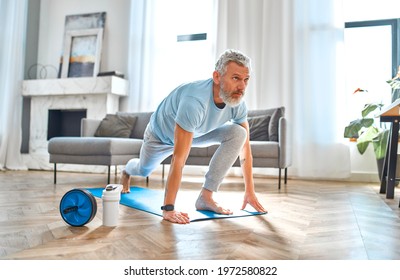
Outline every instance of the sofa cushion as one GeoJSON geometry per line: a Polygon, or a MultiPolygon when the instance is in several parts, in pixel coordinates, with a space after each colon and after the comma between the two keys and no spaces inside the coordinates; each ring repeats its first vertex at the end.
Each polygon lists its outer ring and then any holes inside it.
{"type": "Polygon", "coordinates": [[[253,141],[250,143],[251,147],[253,158],[279,158],[279,145],[277,142],[271,141],[266,142],[264,141],[253,141]]]}
{"type": "Polygon", "coordinates": [[[154,112],[137,112],[133,113],[129,112],[117,112],[117,115],[122,116],[128,116],[137,117],[137,120],[134,128],[131,133],[130,138],[141,139],[143,139],[144,135],[144,132],[150,120],[151,116],[154,112]]]}
{"type": "Polygon", "coordinates": [[[278,141],[279,136],[279,122],[280,118],[285,116],[285,107],[280,107],[273,108],[267,109],[248,110],[248,117],[254,117],[258,116],[267,115],[271,116],[268,129],[269,141],[278,141]]]}
{"type": "Polygon", "coordinates": [[[265,115],[261,115],[263,116],[248,117],[249,128],[250,132],[250,140],[253,141],[268,141],[269,139],[269,125],[271,117],[272,116],[265,115]]]}
{"type": "Polygon", "coordinates": [[[121,115],[107,114],[105,118],[101,122],[94,135],[94,136],[99,137],[112,137],[125,138],[129,138],[137,120],[137,116],[121,115]]]}
{"type": "Polygon", "coordinates": [[[279,139],[279,122],[280,118],[284,116],[284,109],[285,108],[281,107],[275,110],[272,115],[271,118],[269,126],[269,140],[272,141],[278,141],[279,139]]]}
{"type": "Polygon", "coordinates": [[[49,140],[48,151],[50,154],[91,156],[110,155],[136,155],[140,153],[140,149],[142,145],[142,140],[137,139],[125,138],[101,137],[56,137],[49,140]]]}

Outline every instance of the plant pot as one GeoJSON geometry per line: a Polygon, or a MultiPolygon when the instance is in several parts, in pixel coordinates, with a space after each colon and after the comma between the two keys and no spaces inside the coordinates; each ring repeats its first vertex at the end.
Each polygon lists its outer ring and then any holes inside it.
{"type": "MultiPolygon", "coordinates": [[[[384,162],[384,158],[380,159],[377,159],[378,175],[381,182],[383,169],[384,162]]],[[[400,155],[397,155],[396,173],[395,177],[397,178],[400,177],[400,155]]],[[[396,184],[397,186],[399,182],[396,182],[396,184]]]]}
{"type": "Polygon", "coordinates": [[[384,158],[380,159],[377,159],[377,162],[378,172],[379,179],[381,182],[383,169],[384,162],[384,158]]]}

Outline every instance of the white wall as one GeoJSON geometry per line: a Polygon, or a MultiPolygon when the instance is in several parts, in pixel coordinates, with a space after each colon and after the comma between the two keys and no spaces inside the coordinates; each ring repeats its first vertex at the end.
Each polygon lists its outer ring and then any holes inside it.
{"type": "MultiPolygon", "coordinates": [[[[101,12],[106,12],[106,19],[101,58],[100,71],[108,71],[117,70],[127,74],[128,35],[129,31],[130,11],[130,0],[124,0],[41,0],[40,15],[39,40],[38,57],[38,63],[44,65],[50,65],[55,66],[58,72],[60,58],[62,54],[65,17],[67,15],[101,12]]],[[[47,78],[56,78],[58,74],[54,71],[48,71],[47,78]]]]}
{"type": "Polygon", "coordinates": [[[351,166],[351,181],[374,182],[379,182],[377,162],[374,151],[372,145],[369,146],[366,152],[362,156],[358,151],[355,142],[350,142],[349,145],[350,150],[351,166]]]}

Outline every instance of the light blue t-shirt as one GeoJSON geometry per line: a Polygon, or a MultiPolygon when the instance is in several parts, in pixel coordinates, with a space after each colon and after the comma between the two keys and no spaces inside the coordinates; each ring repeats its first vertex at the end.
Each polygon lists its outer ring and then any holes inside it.
{"type": "Polygon", "coordinates": [[[181,85],[172,91],[160,104],[157,109],[153,114],[150,121],[150,125],[153,132],[163,143],[173,145],[175,124],[177,124],[186,131],[193,132],[195,138],[199,137],[219,127],[229,121],[238,124],[245,122],[247,117],[247,108],[245,102],[241,102],[238,106],[234,107],[225,106],[222,110],[215,105],[213,98],[213,79],[198,81],[181,85]]]}

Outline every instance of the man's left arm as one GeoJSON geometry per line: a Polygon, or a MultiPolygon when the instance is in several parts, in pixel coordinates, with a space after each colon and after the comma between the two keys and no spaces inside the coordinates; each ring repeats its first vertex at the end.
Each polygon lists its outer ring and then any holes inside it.
{"type": "Polygon", "coordinates": [[[247,132],[247,137],[240,154],[240,163],[244,177],[245,189],[244,201],[243,202],[242,209],[244,209],[248,203],[256,210],[259,212],[267,212],[258,200],[256,196],[255,191],[253,176],[253,160],[250,143],[250,139],[249,126],[247,121],[239,125],[243,126],[247,132]]]}

